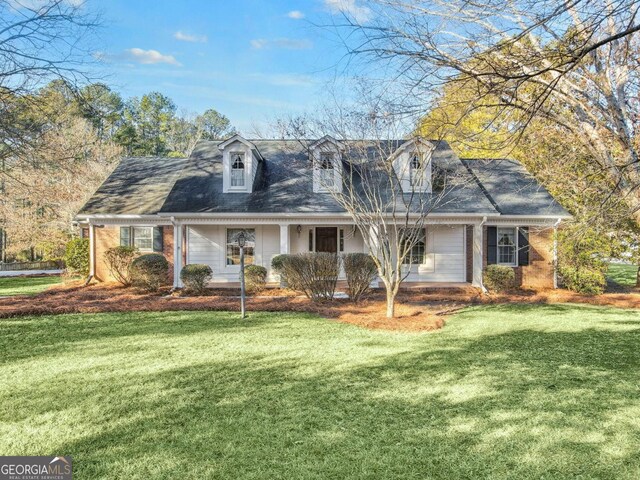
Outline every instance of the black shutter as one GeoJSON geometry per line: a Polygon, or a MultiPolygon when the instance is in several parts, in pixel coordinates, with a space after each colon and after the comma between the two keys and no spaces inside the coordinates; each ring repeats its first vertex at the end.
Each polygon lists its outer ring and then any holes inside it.
{"type": "Polygon", "coordinates": [[[497,263],[497,227],[493,226],[487,226],[487,264],[491,265],[497,263]]]}
{"type": "Polygon", "coordinates": [[[163,249],[163,227],[154,227],[153,230],[153,251],[162,253],[163,249]]]}
{"type": "Polygon", "coordinates": [[[131,246],[131,228],[129,227],[120,227],[120,245],[123,246],[131,246]]]}
{"type": "Polygon", "coordinates": [[[530,248],[529,243],[529,227],[518,227],[518,266],[525,266],[529,265],[529,252],[530,248]]]}

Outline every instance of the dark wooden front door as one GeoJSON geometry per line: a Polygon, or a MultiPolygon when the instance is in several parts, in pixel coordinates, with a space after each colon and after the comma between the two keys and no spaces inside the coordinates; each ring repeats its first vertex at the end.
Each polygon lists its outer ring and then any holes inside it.
{"type": "Polygon", "coordinates": [[[337,227],[316,227],[316,251],[320,252],[337,253],[337,227]]]}

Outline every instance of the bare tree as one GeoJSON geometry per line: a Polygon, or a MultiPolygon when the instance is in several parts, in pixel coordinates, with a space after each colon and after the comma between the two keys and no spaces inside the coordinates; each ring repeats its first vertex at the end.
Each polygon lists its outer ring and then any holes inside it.
{"type": "Polygon", "coordinates": [[[283,136],[296,139],[307,149],[315,182],[349,215],[360,234],[377,267],[378,275],[386,290],[386,315],[391,319],[395,313],[395,299],[402,283],[424,259],[426,251],[425,227],[432,211],[453,201],[455,191],[464,187],[468,179],[463,173],[464,168],[456,157],[442,156],[434,142],[404,133],[406,129],[393,115],[379,114],[373,110],[345,110],[341,108],[327,108],[324,112],[309,118],[296,118],[280,123],[283,136]],[[325,156],[335,155],[337,149],[340,161],[332,163],[325,156]]]}
{"type": "Polygon", "coordinates": [[[60,251],[73,232],[72,225],[73,217],[113,169],[121,152],[120,148],[109,142],[102,141],[87,120],[80,118],[73,118],[46,131],[19,165],[7,167],[1,186],[3,199],[0,203],[0,215],[9,240],[9,254],[14,255],[32,248],[47,255],[55,257],[60,255],[60,251]]]}
{"type": "Polygon", "coordinates": [[[340,33],[346,28],[350,35],[346,41],[351,53],[379,67],[381,61],[394,75],[391,82],[403,89],[408,99],[405,109],[419,115],[428,110],[435,92],[452,83],[475,92],[476,100],[471,109],[481,105],[494,111],[493,123],[507,127],[512,134],[507,138],[515,142],[534,117],[550,121],[579,141],[611,182],[610,195],[625,199],[632,214],[640,213],[638,138],[640,63],[638,59],[639,3],[629,0],[610,2],[603,0],[540,1],[520,0],[469,2],[465,0],[377,0],[372,23],[360,23],[348,17],[337,27],[340,33]]]}
{"type": "MultiPolygon", "coordinates": [[[[58,219],[71,220],[63,204],[59,205],[60,211],[53,222],[44,222],[47,207],[36,205],[45,191],[49,196],[46,205],[72,197],[77,200],[83,189],[77,190],[77,186],[95,185],[94,176],[101,170],[90,162],[69,162],[69,158],[78,154],[78,149],[60,152],[68,135],[77,137],[85,126],[66,125],[65,137],[52,153],[52,137],[61,134],[59,117],[66,115],[70,98],[62,101],[64,112],[55,106],[55,102],[45,101],[40,91],[52,81],[58,81],[56,95],[80,99],[79,88],[90,81],[88,66],[96,60],[91,44],[92,33],[99,25],[101,19],[80,2],[65,0],[0,0],[0,175],[3,217],[0,221],[4,230],[11,230],[15,235],[15,249],[25,245],[24,238],[33,237],[43,229],[50,233],[51,223],[59,224],[58,219]],[[50,187],[54,179],[60,182],[58,191],[54,193],[50,187]],[[33,218],[39,218],[41,224],[34,228],[33,218]],[[65,182],[64,171],[69,175],[65,182]]],[[[68,230],[69,224],[61,226],[62,231],[68,230]]],[[[94,145],[85,145],[87,151],[94,145]]],[[[78,205],[75,200],[68,205],[78,205]]]]}

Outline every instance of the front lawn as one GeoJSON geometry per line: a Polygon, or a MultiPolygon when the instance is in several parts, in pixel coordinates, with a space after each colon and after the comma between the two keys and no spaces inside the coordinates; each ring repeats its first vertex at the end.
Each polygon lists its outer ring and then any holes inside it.
{"type": "Polygon", "coordinates": [[[638,267],[633,265],[610,263],[608,267],[607,278],[608,281],[613,282],[624,287],[635,287],[636,283],[636,278],[638,267]]]}
{"type": "Polygon", "coordinates": [[[0,452],[4,455],[73,455],[75,479],[114,478],[326,479],[359,478],[381,479],[574,478],[640,478],[640,311],[574,305],[502,306],[471,308],[449,319],[443,331],[422,334],[374,331],[298,313],[256,314],[241,322],[235,314],[215,312],[149,312],[70,315],[0,320],[0,452]]]}
{"type": "Polygon", "coordinates": [[[53,285],[61,283],[61,276],[49,276],[33,277],[19,276],[17,277],[0,277],[0,296],[29,295],[35,295],[45,290],[53,285]]]}

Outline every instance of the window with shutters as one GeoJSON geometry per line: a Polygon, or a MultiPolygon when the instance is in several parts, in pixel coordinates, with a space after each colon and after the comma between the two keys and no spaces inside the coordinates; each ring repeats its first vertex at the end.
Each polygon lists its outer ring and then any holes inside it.
{"type": "Polygon", "coordinates": [[[162,252],[163,247],[162,243],[162,227],[120,227],[120,246],[133,246],[143,252],[152,252],[150,251],[162,252]]]}
{"type": "Polygon", "coordinates": [[[497,229],[497,263],[500,265],[513,266],[517,266],[517,259],[516,255],[517,249],[517,237],[516,228],[505,228],[501,227],[497,229]]]}

